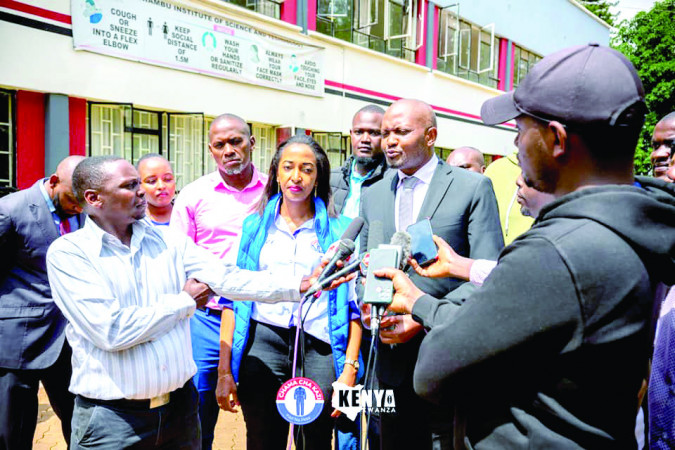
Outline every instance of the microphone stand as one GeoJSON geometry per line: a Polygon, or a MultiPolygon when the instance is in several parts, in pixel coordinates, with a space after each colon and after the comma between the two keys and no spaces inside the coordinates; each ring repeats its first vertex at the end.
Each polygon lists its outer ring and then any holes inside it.
{"type": "MultiPolygon", "coordinates": [[[[376,305],[371,305],[371,343],[368,356],[364,378],[364,388],[368,393],[372,384],[372,379],[376,374],[375,370],[378,356],[379,338],[379,333],[380,323],[386,309],[386,306],[376,305]]],[[[366,450],[368,442],[368,437],[370,422],[373,413],[369,411],[367,414],[366,427],[365,432],[362,436],[361,445],[361,450],[366,450]]],[[[361,411],[360,422],[363,423],[363,411],[361,411]]]]}
{"type": "MultiPolygon", "coordinates": [[[[304,376],[304,331],[303,327],[304,321],[302,317],[302,308],[304,303],[309,299],[310,295],[305,294],[300,300],[297,316],[296,332],[295,337],[291,378],[295,378],[298,364],[298,345],[300,342],[300,368],[301,376],[304,376]]],[[[294,428],[295,424],[291,423],[290,426],[290,437],[287,446],[287,450],[291,450],[294,439],[294,428]]],[[[303,446],[306,444],[303,438],[303,446]]],[[[300,428],[300,432],[302,432],[302,428],[300,428]]]]}

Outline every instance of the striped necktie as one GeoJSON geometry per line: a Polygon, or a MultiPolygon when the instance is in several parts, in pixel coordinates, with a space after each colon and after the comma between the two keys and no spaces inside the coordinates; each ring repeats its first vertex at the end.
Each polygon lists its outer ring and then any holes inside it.
{"type": "Polygon", "coordinates": [[[410,225],[414,222],[413,211],[413,196],[414,188],[420,180],[414,176],[410,176],[403,179],[399,188],[401,191],[400,193],[398,231],[405,231],[409,225],[410,225]]]}

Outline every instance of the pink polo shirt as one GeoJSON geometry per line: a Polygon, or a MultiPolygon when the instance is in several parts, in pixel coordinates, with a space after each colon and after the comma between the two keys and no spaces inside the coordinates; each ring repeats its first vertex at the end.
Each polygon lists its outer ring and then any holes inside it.
{"type": "MultiPolygon", "coordinates": [[[[228,263],[236,264],[239,243],[244,219],[253,212],[263,192],[268,177],[253,167],[253,176],[250,183],[241,191],[235,189],[225,183],[218,171],[206,175],[189,184],[182,189],[176,199],[173,209],[169,226],[184,233],[198,245],[208,250],[228,263]]],[[[218,307],[217,297],[208,301],[207,307],[218,307]]]]}

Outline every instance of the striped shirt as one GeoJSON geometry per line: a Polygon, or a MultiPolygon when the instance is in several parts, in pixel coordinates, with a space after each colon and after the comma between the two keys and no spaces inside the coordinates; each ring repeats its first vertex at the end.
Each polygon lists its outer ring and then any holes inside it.
{"type": "Polygon", "coordinates": [[[193,361],[188,320],[195,310],[195,301],[182,290],[187,278],[195,278],[207,284],[216,292],[233,300],[264,299],[273,302],[291,299],[298,302],[301,277],[275,276],[268,272],[251,272],[226,265],[211,253],[197,246],[184,235],[170,230],[166,227],[152,227],[141,221],[134,223],[130,247],[125,246],[115,237],[100,228],[88,217],[83,228],[55,240],[47,252],[47,267],[54,300],[67,319],[66,336],[73,350],[70,391],[88,398],[105,400],[120,399],[148,399],[174,390],[184,385],[197,370],[193,361]]]}

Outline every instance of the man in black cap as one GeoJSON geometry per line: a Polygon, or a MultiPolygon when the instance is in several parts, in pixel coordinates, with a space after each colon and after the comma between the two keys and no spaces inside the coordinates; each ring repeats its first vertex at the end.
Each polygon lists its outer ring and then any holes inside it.
{"type": "Polygon", "coordinates": [[[526,184],[557,197],[541,211],[533,227],[501,252],[497,265],[480,290],[463,300],[438,300],[418,290],[402,272],[389,268],[374,274],[394,278],[395,295],[391,310],[409,313],[429,331],[421,345],[414,376],[415,391],[424,398],[454,407],[454,448],[635,448],[634,428],[637,396],[649,357],[651,310],[659,282],[671,286],[675,281],[675,190],[671,184],[633,176],[633,154],[644,116],[644,90],[635,69],[623,55],[611,49],[593,44],[566,49],[543,58],[529,73],[515,91],[487,101],[481,111],[484,123],[495,124],[515,118],[519,130],[515,143],[526,184]]]}

